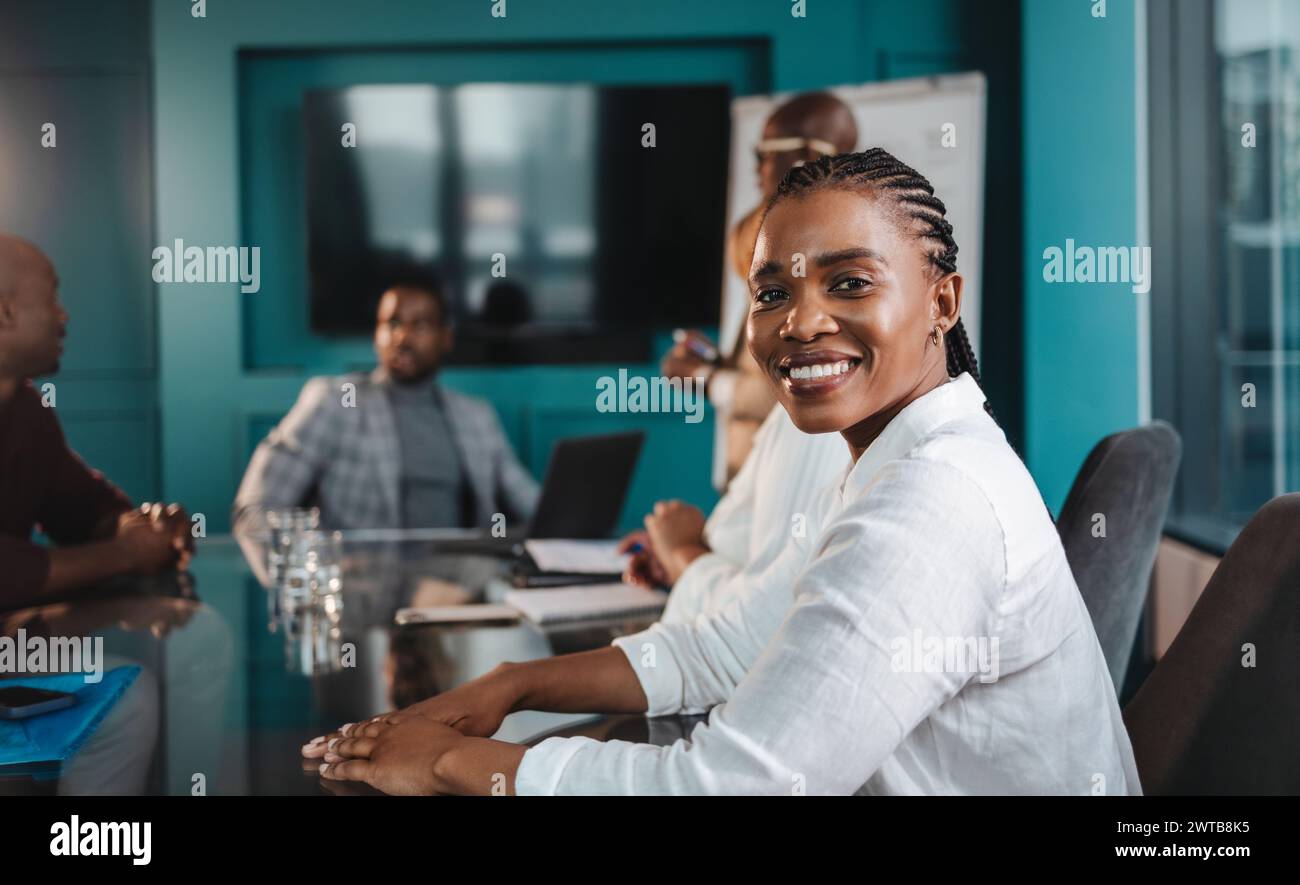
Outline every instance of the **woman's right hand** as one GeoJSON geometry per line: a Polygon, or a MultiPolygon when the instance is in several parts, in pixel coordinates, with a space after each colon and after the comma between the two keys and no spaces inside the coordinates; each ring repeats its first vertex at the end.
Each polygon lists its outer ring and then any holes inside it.
{"type": "Polygon", "coordinates": [[[629,554],[629,560],[622,577],[622,581],[651,589],[670,585],[666,571],[654,552],[647,531],[638,530],[630,533],[621,540],[618,549],[618,554],[629,554]]]}
{"type": "Polygon", "coordinates": [[[707,377],[716,366],[717,356],[717,346],[703,334],[695,330],[677,334],[674,345],[661,360],[661,374],[668,378],[707,377]]]}
{"type": "Polygon", "coordinates": [[[317,738],[302,747],[302,755],[309,759],[323,758],[327,762],[333,761],[332,746],[337,740],[360,733],[372,722],[395,724],[416,715],[453,727],[466,736],[489,737],[498,731],[506,715],[510,714],[521,697],[513,680],[514,665],[502,664],[487,674],[454,689],[439,694],[395,712],[381,715],[366,721],[344,725],[338,731],[317,738]]]}

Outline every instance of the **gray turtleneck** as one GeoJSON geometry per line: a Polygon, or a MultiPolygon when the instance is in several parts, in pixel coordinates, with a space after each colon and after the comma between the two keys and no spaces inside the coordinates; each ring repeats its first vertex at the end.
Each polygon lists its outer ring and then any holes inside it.
{"type": "Polygon", "coordinates": [[[407,528],[430,528],[462,527],[466,525],[464,475],[450,424],[441,405],[433,378],[414,384],[391,383],[388,388],[399,440],[402,466],[401,487],[403,526],[407,528]]]}

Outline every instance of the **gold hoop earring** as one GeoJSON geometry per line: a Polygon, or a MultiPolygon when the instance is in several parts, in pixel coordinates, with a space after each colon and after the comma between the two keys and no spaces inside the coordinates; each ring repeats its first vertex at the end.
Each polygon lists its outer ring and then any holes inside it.
{"type": "Polygon", "coordinates": [[[940,328],[936,325],[933,329],[931,339],[936,348],[942,346],[942,340],[943,334],[940,328]]]}

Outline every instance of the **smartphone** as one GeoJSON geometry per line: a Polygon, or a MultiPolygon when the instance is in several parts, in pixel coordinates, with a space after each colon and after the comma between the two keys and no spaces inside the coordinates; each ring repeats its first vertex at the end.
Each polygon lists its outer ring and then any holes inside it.
{"type": "Polygon", "coordinates": [[[47,690],[25,686],[0,687],[0,719],[22,719],[70,707],[76,703],[76,695],[71,693],[47,690]]]}

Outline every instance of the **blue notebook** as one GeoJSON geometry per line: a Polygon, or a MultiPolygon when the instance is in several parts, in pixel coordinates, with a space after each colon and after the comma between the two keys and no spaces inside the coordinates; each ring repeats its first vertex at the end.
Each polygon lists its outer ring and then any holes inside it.
{"type": "Polygon", "coordinates": [[[27,766],[58,765],[73,757],[94,732],[113,706],[142,670],[133,664],[108,671],[99,683],[86,683],[83,674],[77,673],[0,680],[0,686],[23,686],[77,694],[77,703],[69,708],[24,719],[0,720],[0,775],[19,773],[9,766],[27,766]]]}

